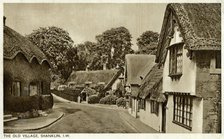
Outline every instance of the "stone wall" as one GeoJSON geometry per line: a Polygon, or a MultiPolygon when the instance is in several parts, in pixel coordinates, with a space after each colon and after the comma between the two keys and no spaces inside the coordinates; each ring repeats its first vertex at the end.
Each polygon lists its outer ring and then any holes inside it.
{"type": "Polygon", "coordinates": [[[210,63],[211,59],[214,54],[215,53],[211,53],[211,51],[198,51],[195,56],[196,56],[197,69],[196,74],[196,94],[197,96],[201,96],[203,99],[203,132],[206,133],[212,133],[221,132],[221,74],[211,74],[210,71],[210,63]]]}

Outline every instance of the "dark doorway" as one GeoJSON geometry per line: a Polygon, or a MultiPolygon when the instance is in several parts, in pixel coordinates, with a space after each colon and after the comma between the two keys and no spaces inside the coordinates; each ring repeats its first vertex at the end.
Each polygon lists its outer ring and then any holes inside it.
{"type": "Polygon", "coordinates": [[[82,100],[82,101],[86,101],[86,93],[84,91],[81,96],[82,100]]]}
{"type": "Polygon", "coordinates": [[[163,104],[162,102],[162,132],[165,133],[166,133],[166,110],[167,102],[167,98],[166,96],[166,100],[163,104]]]}

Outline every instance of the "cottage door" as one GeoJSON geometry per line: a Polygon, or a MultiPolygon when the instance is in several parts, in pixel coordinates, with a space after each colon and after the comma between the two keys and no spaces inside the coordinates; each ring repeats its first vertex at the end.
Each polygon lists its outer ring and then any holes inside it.
{"type": "Polygon", "coordinates": [[[31,86],[30,84],[30,96],[33,96],[38,94],[38,88],[36,84],[32,84],[31,86]]]}
{"type": "Polygon", "coordinates": [[[166,131],[166,108],[167,102],[163,102],[165,103],[162,103],[162,132],[165,133],[166,131]]]}

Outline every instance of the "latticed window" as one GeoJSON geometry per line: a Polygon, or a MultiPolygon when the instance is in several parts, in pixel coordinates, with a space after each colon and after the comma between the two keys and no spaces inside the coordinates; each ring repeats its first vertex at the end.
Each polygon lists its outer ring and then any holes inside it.
{"type": "Polygon", "coordinates": [[[169,73],[170,76],[175,75],[177,75],[182,74],[183,62],[183,43],[177,43],[179,44],[175,44],[170,47],[170,58],[169,73]]]}
{"type": "Polygon", "coordinates": [[[190,130],[191,130],[192,126],[192,97],[188,95],[174,95],[174,111],[173,122],[190,130]]]}
{"type": "Polygon", "coordinates": [[[158,102],[157,102],[153,100],[151,100],[151,113],[154,113],[158,115],[159,110],[159,106],[158,102]]]}
{"type": "Polygon", "coordinates": [[[146,101],[144,99],[140,99],[139,104],[139,109],[141,109],[145,110],[145,105],[146,101]]]}

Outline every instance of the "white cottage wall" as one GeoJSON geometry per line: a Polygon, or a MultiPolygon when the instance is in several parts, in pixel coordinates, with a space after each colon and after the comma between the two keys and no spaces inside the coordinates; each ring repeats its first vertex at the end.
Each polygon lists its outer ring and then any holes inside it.
{"type": "Polygon", "coordinates": [[[163,104],[159,103],[159,112],[157,116],[155,113],[151,113],[151,105],[149,100],[146,100],[146,104],[145,108],[146,106],[145,110],[141,109],[140,110],[139,114],[140,120],[141,121],[147,125],[160,132],[161,132],[162,124],[162,105],[163,104]]]}
{"type": "Polygon", "coordinates": [[[188,58],[187,55],[187,50],[185,49],[183,49],[183,61],[182,76],[178,79],[175,80],[175,79],[172,80],[170,76],[169,78],[169,63],[170,55],[169,51],[168,51],[164,65],[163,76],[163,92],[179,92],[190,93],[191,95],[195,95],[196,85],[196,65],[195,60],[190,60],[189,56],[188,58]]]}

